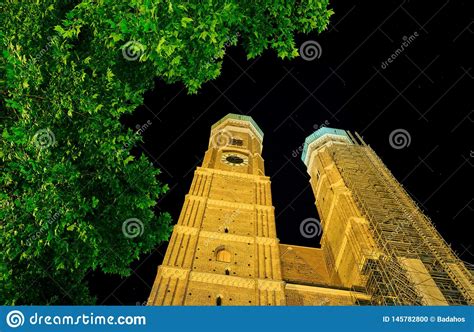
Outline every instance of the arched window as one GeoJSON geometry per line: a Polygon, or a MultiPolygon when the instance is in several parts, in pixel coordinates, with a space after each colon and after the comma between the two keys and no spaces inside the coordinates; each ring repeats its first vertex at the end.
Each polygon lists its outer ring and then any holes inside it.
{"type": "Polygon", "coordinates": [[[229,232],[229,229],[226,227],[225,226],[224,232],[227,233],[229,232]]]}
{"type": "Polygon", "coordinates": [[[232,256],[230,252],[223,248],[221,248],[216,250],[216,260],[220,262],[231,262],[231,258],[232,256]]]}
{"type": "Polygon", "coordinates": [[[216,299],[216,306],[221,306],[222,304],[222,299],[219,295],[216,299]]]}
{"type": "Polygon", "coordinates": [[[225,270],[225,274],[228,275],[230,275],[230,271],[227,267],[225,270]]]}

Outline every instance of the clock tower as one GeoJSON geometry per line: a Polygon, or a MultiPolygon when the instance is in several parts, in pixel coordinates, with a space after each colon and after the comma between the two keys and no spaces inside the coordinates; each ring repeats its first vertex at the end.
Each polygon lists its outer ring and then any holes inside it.
{"type": "Polygon", "coordinates": [[[212,126],[208,149],[205,154],[202,166],[196,169],[191,187],[185,199],[179,219],[174,228],[164,260],[158,271],[148,302],[149,305],[285,305],[285,284],[282,280],[280,262],[279,241],[276,236],[274,209],[271,198],[270,179],[265,175],[262,149],[263,133],[250,116],[229,114],[212,126]]]}

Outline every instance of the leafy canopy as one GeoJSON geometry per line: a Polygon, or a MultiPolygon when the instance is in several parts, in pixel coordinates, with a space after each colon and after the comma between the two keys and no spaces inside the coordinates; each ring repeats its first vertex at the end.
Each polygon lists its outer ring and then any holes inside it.
{"type": "Polygon", "coordinates": [[[0,300],[0,304],[93,303],[84,279],[94,269],[125,276],[130,273],[130,263],[169,237],[171,220],[169,214],[156,211],[156,200],[168,190],[158,179],[159,172],[144,155],[136,157],[129,152],[141,137],[120,123],[121,116],[131,112],[143,103],[143,93],[153,87],[153,80],[157,77],[169,83],[183,82],[192,94],[205,82],[217,78],[227,46],[241,44],[250,59],[271,48],[282,58],[291,58],[298,55],[294,39],[294,33],[325,30],[332,11],[327,9],[328,0],[197,1],[127,0],[76,0],[24,1],[6,0],[0,6],[2,53],[0,59],[1,159],[0,227],[2,234],[0,241],[0,300]],[[127,236],[123,223],[132,220],[139,229],[136,237],[127,236]]]}

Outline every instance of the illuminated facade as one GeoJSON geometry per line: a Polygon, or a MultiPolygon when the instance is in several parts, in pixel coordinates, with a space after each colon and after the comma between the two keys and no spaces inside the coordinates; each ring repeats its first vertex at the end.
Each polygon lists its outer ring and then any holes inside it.
{"type": "Polygon", "coordinates": [[[455,255],[429,221],[368,145],[346,131],[322,127],[306,139],[302,158],[307,167],[323,230],[320,249],[280,244],[276,234],[274,211],[271,199],[270,179],[265,174],[261,155],[263,134],[257,124],[248,116],[229,114],[212,127],[211,136],[202,166],[197,168],[177,224],[174,229],[163,263],[159,268],[148,302],[149,305],[297,305],[410,304],[435,305],[474,304],[473,275],[455,255]]]}
{"type": "Polygon", "coordinates": [[[202,166],[197,168],[189,193],[186,197],[178,222],[174,229],[163,263],[159,268],[157,275],[148,303],[159,305],[285,305],[284,284],[281,274],[279,246],[275,227],[274,208],[271,201],[270,179],[264,174],[264,164],[261,156],[263,133],[250,117],[228,115],[212,127],[209,147],[205,154],[202,166]]]}

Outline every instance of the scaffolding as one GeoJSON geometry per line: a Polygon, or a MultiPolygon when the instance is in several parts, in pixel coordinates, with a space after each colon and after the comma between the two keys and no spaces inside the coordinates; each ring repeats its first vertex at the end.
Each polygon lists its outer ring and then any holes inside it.
{"type": "Polygon", "coordinates": [[[426,305],[426,294],[421,294],[415,283],[409,276],[407,268],[402,264],[400,259],[419,259],[426,269],[422,273],[427,271],[441,292],[445,300],[451,305],[459,305],[474,304],[472,291],[473,275],[455,254],[436,230],[430,219],[426,217],[418,206],[398,182],[371,148],[358,136],[360,144],[353,138],[354,144],[332,144],[330,150],[334,161],[345,183],[350,190],[356,203],[367,219],[379,253],[365,253],[360,269],[367,292],[372,298],[372,304],[383,305],[426,305]]]}

